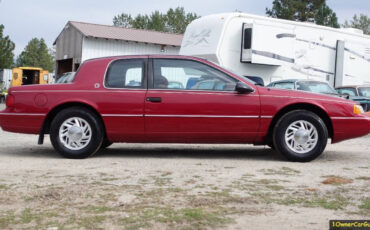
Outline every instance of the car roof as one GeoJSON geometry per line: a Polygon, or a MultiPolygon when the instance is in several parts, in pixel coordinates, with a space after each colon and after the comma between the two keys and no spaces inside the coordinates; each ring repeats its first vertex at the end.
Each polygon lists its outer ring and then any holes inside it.
{"type": "Polygon", "coordinates": [[[366,84],[364,85],[354,85],[340,86],[335,88],[335,89],[348,88],[357,88],[366,87],[370,87],[370,85],[366,84]]]}
{"type": "Polygon", "coordinates": [[[112,58],[116,59],[123,58],[131,58],[129,57],[136,58],[171,58],[188,59],[192,59],[194,60],[199,59],[208,61],[207,59],[199,57],[185,55],[167,54],[142,54],[138,55],[125,55],[109,56],[93,58],[85,60],[85,61],[98,60],[112,59],[112,58]]]}

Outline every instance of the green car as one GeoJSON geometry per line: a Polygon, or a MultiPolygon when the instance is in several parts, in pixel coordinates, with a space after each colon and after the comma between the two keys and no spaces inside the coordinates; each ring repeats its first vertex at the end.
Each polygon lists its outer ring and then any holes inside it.
{"type": "Polygon", "coordinates": [[[345,94],[349,95],[350,99],[357,102],[361,104],[361,105],[364,109],[365,113],[366,111],[370,111],[370,85],[364,85],[362,86],[346,86],[338,87],[337,86],[336,91],[341,94],[345,94]]]}

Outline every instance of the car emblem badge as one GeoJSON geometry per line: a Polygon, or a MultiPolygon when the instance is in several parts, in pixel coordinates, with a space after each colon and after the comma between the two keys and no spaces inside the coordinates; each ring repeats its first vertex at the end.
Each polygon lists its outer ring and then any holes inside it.
{"type": "Polygon", "coordinates": [[[99,83],[95,83],[94,87],[97,88],[101,87],[100,86],[100,84],[99,83]]]}

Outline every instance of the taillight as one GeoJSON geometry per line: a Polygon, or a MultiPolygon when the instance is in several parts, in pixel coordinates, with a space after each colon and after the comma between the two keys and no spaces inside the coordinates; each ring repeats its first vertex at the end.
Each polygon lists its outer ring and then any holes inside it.
{"type": "Polygon", "coordinates": [[[15,104],[15,98],[12,94],[8,94],[6,98],[6,106],[9,107],[13,107],[15,104]]]}

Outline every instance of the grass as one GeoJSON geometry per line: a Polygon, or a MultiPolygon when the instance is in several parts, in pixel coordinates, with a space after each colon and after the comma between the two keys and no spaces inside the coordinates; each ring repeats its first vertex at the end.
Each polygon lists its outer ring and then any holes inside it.
{"type": "Polygon", "coordinates": [[[173,174],[172,172],[163,172],[161,175],[161,177],[165,177],[169,176],[173,174]]]}
{"type": "Polygon", "coordinates": [[[43,221],[57,216],[59,215],[55,213],[50,211],[36,212],[29,208],[27,208],[23,210],[17,215],[14,211],[10,210],[5,212],[1,212],[0,215],[0,229],[13,229],[24,228],[22,227],[15,227],[13,226],[23,225],[27,225],[31,224],[35,228],[39,228],[43,221]]]}
{"type": "Polygon", "coordinates": [[[0,184],[0,190],[8,190],[9,188],[10,187],[4,184],[0,184]]]}
{"type": "Polygon", "coordinates": [[[90,206],[83,207],[83,210],[88,212],[90,213],[99,214],[111,211],[113,210],[112,208],[105,206],[96,206],[88,205],[90,206]]]}
{"type": "Polygon", "coordinates": [[[362,176],[363,177],[358,177],[355,179],[362,180],[370,180],[370,177],[362,176]]]}
{"type": "Polygon", "coordinates": [[[229,219],[222,216],[222,213],[215,211],[207,211],[201,208],[189,208],[175,209],[171,207],[152,207],[148,208],[144,208],[138,212],[136,209],[131,215],[121,218],[119,222],[125,226],[125,229],[139,229],[145,227],[149,227],[153,225],[153,223],[162,223],[167,225],[173,228],[176,226],[182,228],[190,227],[193,229],[204,229],[210,227],[214,227],[219,226],[230,221],[229,219]]]}
{"type": "Polygon", "coordinates": [[[36,217],[37,216],[33,213],[32,212],[30,208],[27,208],[23,210],[21,214],[21,219],[21,223],[29,223],[35,219],[36,217]]]}
{"type": "Polygon", "coordinates": [[[366,198],[363,200],[362,201],[362,202],[359,207],[361,209],[363,209],[370,210],[370,198],[368,198],[370,197],[366,198]]]}
{"type": "Polygon", "coordinates": [[[97,225],[100,224],[106,220],[107,216],[95,215],[94,216],[90,216],[82,217],[77,221],[77,223],[81,229],[81,227],[88,229],[102,229],[97,225]]]}
{"type": "Polygon", "coordinates": [[[283,167],[279,169],[262,169],[258,171],[264,173],[264,175],[285,175],[287,176],[292,175],[296,175],[301,173],[299,172],[301,171],[297,170],[287,167],[283,167]]]}
{"type": "Polygon", "coordinates": [[[15,219],[16,217],[14,213],[14,211],[8,211],[4,213],[0,213],[0,228],[3,229],[7,228],[10,224],[11,225],[15,223],[15,219]]]}

